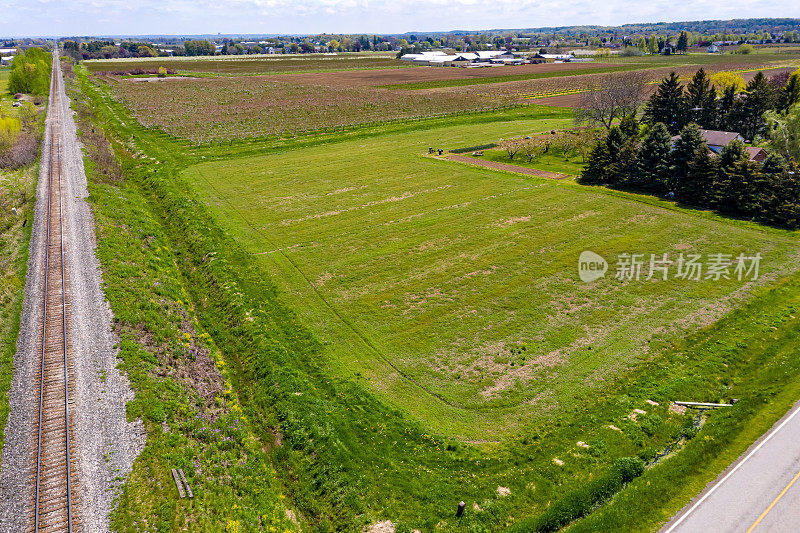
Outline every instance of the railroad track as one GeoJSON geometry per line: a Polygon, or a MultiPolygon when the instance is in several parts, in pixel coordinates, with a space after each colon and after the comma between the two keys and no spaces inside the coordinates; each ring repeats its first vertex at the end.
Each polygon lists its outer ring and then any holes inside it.
{"type": "Polygon", "coordinates": [[[68,337],[68,293],[64,259],[62,208],[61,109],[61,82],[58,55],[54,54],[51,88],[49,135],[49,158],[47,172],[47,187],[48,191],[46,253],[44,278],[40,372],[35,386],[38,390],[39,408],[34,437],[35,465],[33,514],[30,518],[29,530],[35,533],[70,532],[79,530],[79,523],[75,513],[75,484],[74,439],[71,422],[73,377],[74,370],[68,337]]]}

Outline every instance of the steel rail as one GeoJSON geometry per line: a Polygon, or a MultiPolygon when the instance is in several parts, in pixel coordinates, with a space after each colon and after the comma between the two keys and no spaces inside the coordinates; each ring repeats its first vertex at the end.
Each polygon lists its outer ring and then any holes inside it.
{"type": "Polygon", "coordinates": [[[47,227],[46,235],[45,273],[42,339],[42,359],[40,371],[39,405],[37,447],[35,516],[34,531],[38,533],[40,526],[40,510],[42,463],[42,441],[45,391],[47,323],[48,292],[49,286],[50,260],[53,195],[53,172],[55,168],[58,173],[59,250],[61,283],[62,339],[64,391],[65,456],[66,468],[67,531],[72,532],[72,500],[70,464],[68,370],[67,341],[67,329],[66,318],[67,312],[63,236],[63,204],[61,190],[61,142],[56,140],[60,132],[60,81],[58,71],[58,55],[54,53],[52,76],[52,94],[51,103],[53,114],[50,125],[48,183],[47,227]]]}

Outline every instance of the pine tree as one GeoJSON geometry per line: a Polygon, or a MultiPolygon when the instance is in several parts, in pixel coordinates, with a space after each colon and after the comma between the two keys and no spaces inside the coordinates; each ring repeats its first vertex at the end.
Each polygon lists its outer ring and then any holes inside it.
{"type": "Polygon", "coordinates": [[[625,136],[629,138],[638,136],[639,130],[639,122],[636,118],[636,114],[635,112],[624,116],[620,122],[619,127],[622,132],[625,136]]]}
{"type": "Polygon", "coordinates": [[[678,199],[687,204],[703,208],[709,207],[711,194],[713,185],[717,178],[718,169],[717,164],[717,158],[704,146],[697,149],[693,157],[688,163],[686,177],[676,182],[675,192],[678,199]]]}
{"type": "Polygon", "coordinates": [[[650,123],[663,122],[672,134],[676,134],[689,122],[688,107],[679,78],[673,71],[669,76],[663,79],[655,92],[646,105],[645,117],[650,123]]]}
{"type": "Polygon", "coordinates": [[[779,108],[784,111],[796,103],[800,101],[800,70],[793,73],[789,78],[785,86],[781,89],[779,99],[779,108]]]}
{"type": "Polygon", "coordinates": [[[748,84],[744,97],[735,101],[733,113],[736,130],[746,138],[752,141],[756,136],[764,133],[766,124],[763,115],[775,106],[775,93],[762,72],[758,72],[748,84]]]}
{"type": "Polygon", "coordinates": [[[717,178],[714,183],[710,195],[710,202],[713,207],[725,212],[735,212],[735,207],[737,203],[732,177],[735,168],[737,164],[743,161],[747,161],[748,157],[744,145],[740,141],[734,140],[723,148],[718,157],[718,169],[717,178]]]}
{"type": "Polygon", "coordinates": [[[610,185],[636,185],[638,176],[638,155],[637,140],[635,137],[629,137],[625,141],[618,153],[615,160],[610,167],[608,173],[608,180],[610,185]]]}
{"type": "Polygon", "coordinates": [[[750,218],[755,218],[761,215],[768,199],[767,182],[764,174],[760,172],[758,163],[745,159],[740,159],[726,170],[728,190],[726,196],[726,203],[722,204],[719,208],[750,218]]]}
{"type": "Polygon", "coordinates": [[[610,129],[605,141],[607,147],[610,160],[610,164],[606,169],[605,174],[607,183],[612,184],[617,184],[623,182],[626,176],[622,172],[624,167],[623,158],[620,157],[626,145],[628,138],[622,131],[619,126],[615,126],[610,129]]]}
{"type": "Polygon", "coordinates": [[[686,31],[682,31],[679,37],[677,42],[676,49],[681,52],[686,52],[688,48],[688,36],[686,31]]]}
{"type": "Polygon", "coordinates": [[[715,88],[711,84],[710,79],[702,67],[696,73],[686,88],[686,97],[691,117],[702,127],[708,129],[713,129],[717,114],[717,97],[715,88]]]}
{"type": "Polygon", "coordinates": [[[587,163],[579,179],[579,183],[594,185],[607,183],[607,169],[611,166],[612,162],[611,155],[606,140],[604,139],[597,142],[592,149],[588,158],[587,163]]]}
{"type": "Polygon", "coordinates": [[[686,178],[688,171],[689,162],[695,157],[697,150],[706,147],[705,143],[696,125],[692,124],[688,124],[681,130],[679,138],[675,140],[671,156],[671,177],[670,181],[667,185],[670,190],[674,190],[678,182],[686,178]]]}
{"type": "Polygon", "coordinates": [[[645,136],[638,154],[638,182],[642,186],[662,194],[666,192],[671,171],[670,167],[672,146],[669,132],[663,123],[657,122],[645,136]]]}
{"type": "Polygon", "coordinates": [[[717,117],[715,123],[715,127],[722,130],[730,131],[735,129],[734,118],[734,109],[737,97],[736,94],[736,88],[732,85],[725,88],[721,97],[718,102],[717,111],[717,117]]]}

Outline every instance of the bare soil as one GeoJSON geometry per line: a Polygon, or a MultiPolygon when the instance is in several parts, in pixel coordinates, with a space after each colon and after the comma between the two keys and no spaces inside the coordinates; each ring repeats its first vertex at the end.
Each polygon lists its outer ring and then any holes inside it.
{"type": "Polygon", "coordinates": [[[476,68],[426,66],[422,67],[375,70],[362,70],[281,75],[281,81],[303,84],[313,84],[333,86],[373,86],[433,81],[469,79],[580,70],[615,66],[610,64],[588,62],[590,63],[548,63],[476,68]]]}

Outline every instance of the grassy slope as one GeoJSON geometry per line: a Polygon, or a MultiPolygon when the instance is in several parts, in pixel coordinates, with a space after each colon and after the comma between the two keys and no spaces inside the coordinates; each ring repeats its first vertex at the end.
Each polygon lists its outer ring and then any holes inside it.
{"type": "MultiPolygon", "coordinates": [[[[32,225],[36,186],[39,170],[38,162],[26,168],[14,170],[0,170],[0,449],[4,441],[3,436],[9,409],[7,393],[11,382],[22,308],[30,238],[32,225]],[[11,211],[12,207],[17,209],[18,215],[14,216],[11,211]]],[[[11,106],[13,98],[6,93],[10,70],[4,67],[0,72],[0,110],[7,115],[16,116],[17,110],[11,106]]],[[[45,112],[43,108],[40,112],[40,123],[38,127],[43,128],[45,112]]]]}
{"type": "Polygon", "coordinates": [[[9,410],[7,394],[11,383],[17,340],[20,324],[20,315],[23,303],[29,244],[32,226],[35,191],[39,167],[37,163],[27,168],[14,171],[0,170],[0,207],[3,211],[0,215],[0,450],[4,441],[4,431],[9,410]],[[12,215],[10,207],[15,207],[18,212],[17,216],[12,215]],[[21,204],[21,194],[26,196],[26,204],[21,204]]]}
{"type": "MultiPolygon", "coordinates": [[[[752,377],[768,377],[773,391],[782,390],[800,358],[783,361],[762,350],[744,351],[741,346],[757,345],[797,328],[796,322],[786,321],[786,311],[798,294],[796,283],[784,282],[781,289],[760,291],[754,301],[719,324],[677,343],[661,363],[644,365],[641,370],[607,385],[618,393],[612,397],[598,396],[590,406],[579,406],[510,446],[481,451],[426,438],[414,424],[376,402],[360,385],[331,380],[314,349],[289,348],[288,357],[269,348],[270,357],[256,357],[265,338],[284,331],[305,335],[293,321],[263,322],[261,312],[268,311],[274,319],[278,297],[253,260],[219,230],[176,173],[196,161],[262,153],[281,153],[288,144],[311,147],[356,138],[367,140],[377,133],[366,129],[318,139],[305,138],[284,143],[249,143],[204,150],[173,142],[169,137],[137,126],[120,106],[92,90],[94,107],[116,136],[157,160],[140,159],[126,172],[144,200],[130,197],[136,204],[147,202],[176,256],[187,290],[198,311],[199,318],[232,366],[234,387],[260,439],[269,441],[272,430],[284,431],[284,446],[273,449],[272,462],[292,501],[316,531],[333,526],[350,531],[371,520],[392,518],[400,531],[456,530],[451,510],[458,499],[466,500],[468,511],[458,530],[495,531],[521,518],[540,512],[549,502],[603,473],[615,456],[638,454],[648,458],[678,434],[685,419],[667,412],[666,405],[675,397],[721,398],[729,394],[743,399],[738,405],[759,415],[780,411],[792,399],[774,395],[771,404],[764,404],[752,377]],[[634,408],[643,408],[649,413],[636,424],[625,417],[634,408]],[[494,489],[499,485],[510,487],[511,495],[500,499],[494,489]],[[588,450],[575,446],[577,439],[591,444],[588,450]],[[552,457],[565,458],[564,466],[553,465],[552,457]],[[646,404],[645,398],[662,402],[658,408],[646,404]],[[780,375],[768,372],[781,360],[780,375]],[[622,433],[608,428],[609,422],[623,429],[622,433]]],[[[660,519],[661,494],[643,496],[625,517],[633,523],[660,519]]],[[[125,492],[147,494],[151,501],[162,501],[147,475],[132,478],[125,492]]],[[[648,198],[613,193],[626,199],[682,213],[680,209],[648,198]]],[[[494,127],[495,121],[520,116],[518,111],[481,117],[485,125],[494,127]]],[[[212,503],[196,511],[208,514],[242,512],[212,503]]],[[[152,508],[144,507],[137,518],[152,524],[159,518],[152,508]]],[[[688,486],[695,479],[686,471],[671,479],[688,486]]],[[[112,220],[127,221],[126,211],[107,210],[112,220]]],[[[434,120],[412,126],[422,132],[444,121],[434,120]]],[[[142,285],[141,299],[158,294],[153,286],[142,285]]],[[[257,486],[246,482],[239,491],[256,490],[257,486]]],[[[720,221],[718,217],[697,212],[702,219],[720,221]]],[[[730,222],[732,228],[749,228],[750,224],[730,222]]],[[[732,448],[723,443],[722,449],[710,450],[718,455],[732,448]]],[[[702,450],[710,441],[694,439],[702,450]]],[[[132,272],[139,268],[138,261],[127,266],[132,272]]],[[[693,464],[676,458],[676,465],[693,464]]]]}
{"type": "Polygon", "coordinates": [[[751,289],[740,282],[702,282],[620,283],[612,277],[588,286],[577,279],[576,259],[584,249],[593,249],[613,261],[618,253],[751,253],[758,249],[765,256],[764,273],[772,278],[797,256],[798,246],[777,232],[767,232],[694,216],[690,211],[667,211],[576,185],[504,174],[420,157],[421,153],[445,139],[455,146],[562,127],[567,120],[536,117],[532,109],[532,119],[477,127],[468,125],[379,137],[368,143],[358,141],[281,154],[203,164],[185,173],[214,207],[220,221],[276,280],[305,321],[326,344],[325,352],[335,376],[364,380],[390,404],[407,412],[434,432],[466,440],[498,440],[582,403],[613,378],[647,358],[660,356],[660,348],[697,324],[711,323],[725,311],[728,297],[742,298],[751,289]],[[511,354],[510,347],[526,346],[523,354],[511,354]],[[369,172],[360,171],[364,161],[369,161],[369,172]]]}

